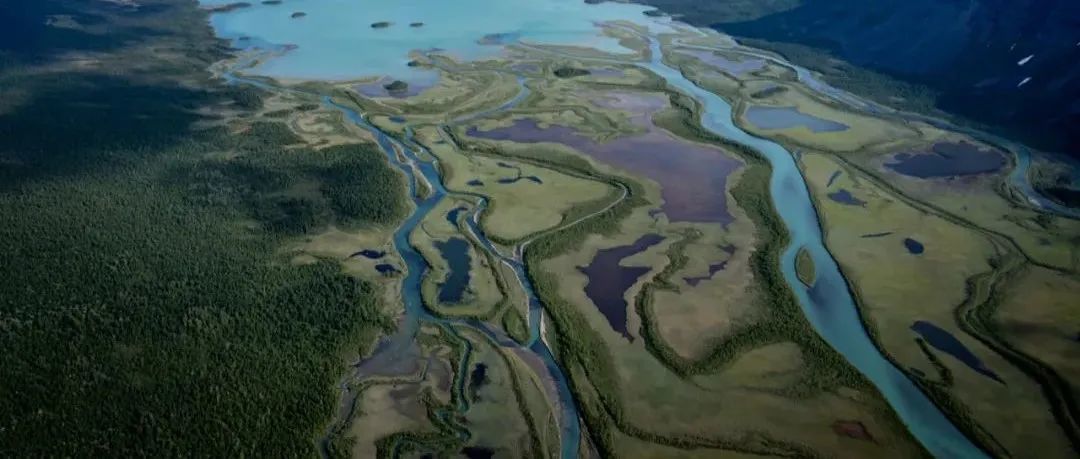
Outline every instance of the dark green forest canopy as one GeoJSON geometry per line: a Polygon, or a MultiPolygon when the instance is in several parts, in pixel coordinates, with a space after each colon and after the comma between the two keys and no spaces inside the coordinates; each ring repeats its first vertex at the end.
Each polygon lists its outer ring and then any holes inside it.
{"type": "Polygon", "coordinates": [[[391,225],[404,214],[402,182],[376,149],[364,143],[316,151],[284,143],[297,143],[282,123],[253,124],[244,134],[232,135],[224,129],[193,130],[193,123],[205,120],[192,109],[221,103],[249,109],[262,105],[257,91],[215,83],[204,70],[225,52],[193,0],[147,0],[136,10],[107,2],[16,0],[0,4],[0,216],[0,368],[0,456],[314,456],[316,439],[334,407],[333,385],[343,371],[343,355],[357,352],[372,334],[392,326],[378,310],[376,287],[342,274],[335,261],[299,267],[278,253],[284,240],[328,226],[391,225]],[[46,15],[71,15],[85,30],[44,27],[46,15]],[[79,71],[66,66],[74,51],[103,64],[79,71]],[[232,151],[228,161],[210,153],[232,151]]]}

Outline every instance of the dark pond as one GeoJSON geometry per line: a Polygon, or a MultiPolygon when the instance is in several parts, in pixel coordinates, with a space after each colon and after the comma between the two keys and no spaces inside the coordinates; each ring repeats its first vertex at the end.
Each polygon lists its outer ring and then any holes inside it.
{"type": "Polygon", "coordinates": [[[389,117],[389,120],[395,123],[403,123],[407,120],[405,118],[398,116],[393,116],[389,117]]]}
{"type": "Polygon", "coordinates": [[[484,447],[474,446],[470,446],[462,449],[460,453],[468,459],[492,459],[494,456],[494,450],[484,447]]]}
{"type": "Polygon", "coordinates": [[[927,321],[917,321],[912,324],[911,329],[920,335],[929,344],[935,348],[952,356],[980,374],[1004,384],[1003,380],[991,370],[970,350],[961,342],[949,332],[927,321]]]}
{"type": "Polygon", "coordinates": [[[498,180],[498,183],[505,184],[512,184],[517,182],[523,179],[531,181],[538,184],[543,184],[542,180],[536,176],[519,176],[512,178],[503,178],[498,180]]]}
{"type": "Polygon", "coordinates": [[[585,293],[605,317],[613,329],[632,341],[632,337],[627,331],[627,302],[624,298],[626,291],[643,275],[651,269],[647,267],[628,267],[619,265],[622,260],[639,253],[663,241],[663,237],[656,234],[649,234],[641,237],[632,244],[600,250],[587,267],[578,267],[588,279],[585,289],[585,293]]]}
{"type": "Polygon", "coordinates": [[[463,206],[459,206],[449,211],[446,217],[448,222],[453,226],[457,226],[458,216],[461,211],[467,210],[467,208],[463,206]]]}
{"type": "Polygon", "coordinates": [[[905,238],[903,242],[904,246],[910,253],[915,254],[920,254],[924,252],[924,247],[922,243],[911,238],[905,238]]]}
{"type": "Polygon", "coordinates": [[[381,258],[386,255],[386,251],[379,251],[370,249],[366,249],[353,253],[349,258],[360,256],[371,259],[377,259],[381,258]]]}
{"type": "Polygon", "coordinates": [[[727,224],[733,220],[727,209],[726,181],[729,174],[742,164],[716,149],[683,141],[652,125],[651,115],[666,105],[666,100],[651,94],[610,94],[596,104],[609,108],[626,110],[634,116],[633,123],[648,130],[643,134],[617,138],[605,143],[599,143],[567,126],[553,125],[542,129],[533,119],[517,119],[512,126],[485,131],[469,127],[467,134],[474,137],[527,143],[550,142],[564,144],[604,162],[651,179],[660,184],[664,212],[672,222],[716,222],[727,224]]]}
{"type": "Polygon", "coordinates": [[[438,302],[446,304],[460,303],[469,284],[471,258],[468,253],[469,243],[463,238],[452,238],[447,241],[436,241],[435,245],[449,265],[449,274],[446,279],[439,287],[438,302]]]}
{"type": "Polygon", "coordinates": [[[841,189],[827,195],[830,199],[841,204],[857,206],[862,206],[866,204],[865,202],[855,197],[846,189],[841,189]]]}
{"type": "Polygon", "coordinates": [[[1006,165],[1006,157],[994,149],[981,149],[975,145],[965,142],[953,143],[947,142],[935,143],[929,152],[901,153],[895,155],[885,166],[901,174],[921,178],[931,178],[983,174],[997,171],[1006,165]]]}
{"type": "Polygon", "coordinates": [[[470,375],[469,382],[469,386],[470,392],[475,400],[477,390],[479,389],[488,383],[487,376],[487,365],[481,362],[476,365],[470,375]]]}
{"type": "Polygon", "coordinates": [[[478,179],[474,179],[467,182],[467,185],[476,187],[477,186],[482,186],[484,185],[483,181],[482,181],[478,179]]]}
{"type": "Polygon", "coordinates": [[[832,174],[828,180],[826,187],[831,187],[835,181],[842,173],[841,171],[837,170],[832,174]]]}
{"type": "Polygon", "coordinates": [[[801,112],[795,107],[780,107],[752,106],[746,110],[746,117],[749,122],[761,129],[785,129],[799,127],[805,127],[816,133],[829,132],[838,132],[847,130],[848,126],[835,121],[820,118],[801,112]]]}
{"type": "Polygon", "coordinates": [[[378,272],[386,276],[395,274],[399,272],[397,268],[390,264],[379,264],[374,267],[378,272]]]}
{"type": "Polygon", "coordinates": [[[862,238],[877,238],[887,236],[893,234],[893,232],[888,232],[870,233],[861,235],[862,238]]]}

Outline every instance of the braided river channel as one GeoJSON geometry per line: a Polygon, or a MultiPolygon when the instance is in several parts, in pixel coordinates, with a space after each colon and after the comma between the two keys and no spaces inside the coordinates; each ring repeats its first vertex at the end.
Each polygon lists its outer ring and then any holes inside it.
{"type": "MultiPolygon", "coordinates": [[[[236,46],[297,45],[255,65],[235,69],[227,75],[236,83],[258,84],[269,89],[289,90],[242,75],[309,80],[330,80],[387,75],[416,81],[431,77],[403,65],[410,51],[439,49],[458,59],[484,58],[493,48],[475,44],[484,35],[514,31],[516,38],[530,44],[578,44],[610,53],[628,52],[599,33],[598,22],[629,21],[648,29],[649,58],[635,64],[663,78],[671,88],[697,100],[703,129],[755,151],[771,163],[770,193],[774,207],[791,238],[780,259],[783,275],[806,317],[818,333],[876,386],[907,427],[932,455],[939,457],[985,457],[984,453],[967,439],[905,375],[882,355],[865,330],[847,283],[824,243],[821,226],[803,178],[791,152],[775,142],[752,136],[735,125],[730,103],[700,87],[663,62],[660,35],[673,25],[670,19],[648,17],[642,13],[647,7],[616,3],[587,4],[579,0],[464,0],[453,2],[430,0],[377,1],[293,0],[290,7],[308,13],[302,20],[291,19],[280,9],[259,5],[213,16],[212,24],[220,37],[233,39],[236,46]],[[817,280],[809,288],[797,279],[794,260],[800,247],[808,251],[816,268],[817,280]],[[377,21],[424,22],[429,30],[416,31],[403,27],[388,31],[373,31],[367,24],[377,21]]],[[[421,299],[421,283],[429,267],[408,236],[447,193],[436,164],[408,134],[403,140],[391,137],[368,122],[363,114],[323,96],[323,103],[341,110],[349,120],[373,135],[390,163],[408,176],[414,211],[394,233],[394,246],[407,267],[400,286],[406,314],[398,332],[382,340],[373,354],[355,366],[356,374],[378,374],[408,355],[421,324],[474,328],[510,352],[530,354],[544,362],[541,379],[552,385],[561,436],[561,458],[579,456],[581,429],[579,415],[566,377],[540,334],[544,304],[533,292],[523,260],[528,241],[504,253],[487,239],[477,217],[487,204],[481,197],[466,219],[466,228],[481,247],[512,268],[528,297],[530,338],[527,343],[517,343],[500,330],[481,322],[438,318],[428,313],[421,299]],[[426,182],[431,192],[422,193],[418,181],[426,182]]],[[[520,95],[496,109],[469,117],[474,118],[513,108],[528,92],[519,77],[520,95]]],[[[467,410],[465,397],[459,397],[457,410],[467,410]]],[[[221,0],[202,0],[203,5],[221,5],[221,0]]],[[[460,390],[460,375],[455,375],[455,390],[460,390]]],[[[589,215],[560,228],[582,222],[589,215]]]]}

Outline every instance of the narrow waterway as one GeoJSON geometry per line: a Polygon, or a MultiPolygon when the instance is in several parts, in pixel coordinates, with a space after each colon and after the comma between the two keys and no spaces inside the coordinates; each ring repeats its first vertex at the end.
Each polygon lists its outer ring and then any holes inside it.
{"type": "MultiPolygon", "coordinates": [[[[568,459],[578,457],[580,442],[580,420],[567,380],[544,341],[539,339],[542,305],[534,293],[520,259],[507,257],[497,250],[476,222],[488,201],[482,198],[467,220],[469,229],[485,250],[512,267],[528,299],[530,340],[522,346],[506,336],[504,332],[474,321],[445,319],[432,316],[424,306],[421,296],[421,284],[429,266],[409,240],[409,236],[423,219],[448,193],[438,172],[437,163],[420,160],[413,149],[391,137],[373,126],[354,110],[324,97],[325,103],[343,112],[349,120],[373,134],[389,161],[409,178],[410,195],[416,208],[394,234],[394,244],[408,268],[401,285],[401,292],[405,310],[401,326],[395,334],[382,340],[377,351],[358,365],[357,372],[361,377],[378,375],[383,369],[394,365],[400,359],[407,356],[422,322],[471,327],[483,333],[504,348],[515,348],[520,351],[527,350],[543,361],[546,372],[541,378],[552,382],[557,400],[551,400],[557,405],[553,411],[559,412],[560,445],[560,457],[568,459]],[[431,191],[428,197],[420,198],[416,184],[420,177],[430,185],[431,191]],[[403,153],[407,162],[398,161],[395,148],[403,153]],[[423,177],[415,176],[417,170],[423,177]]],[[[510,109],[528,95],[522,83],[522,91],[509,102],[501,106],[501,110],[510,109]]],[[[521,248],[515,248],[514,253],[521,253],[521,248]]],[[[468,407],[458,407],[460,412],[468,407]]],[[[462,392],[460,399],[467,399],[462,392]]],[[[462,360],[468,360],[468,353],[462,360]]]]}

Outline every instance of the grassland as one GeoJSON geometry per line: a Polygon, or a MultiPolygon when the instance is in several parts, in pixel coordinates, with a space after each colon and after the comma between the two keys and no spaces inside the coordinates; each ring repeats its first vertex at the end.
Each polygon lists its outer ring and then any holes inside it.
{"type": "Polygon", "coordinates": [[[1049,411],[1038,384],[978,340],[968,336],[956,319],[956,308],[969,299],[969,280],[993,271],[999,249],[981,233],[907,204],[869,181],[851,177],[849,170],[824,156],[804,155],[802,161],[806,176],[817,199],[829,246],[854,286],[861,306],[878,342],[902,367],[922,375],[939,375],[943,364],[948,378],[925,376],[948,387],[955,400],[964,405],[985,432],[990,445],[1000,445],[1003,451],[1019,451],[1028,443],[1038,441],[1044,454],[1067,455],[1071,447],[1049,411]],[[939,352],[915,340],[909,327],[917,321],[927,321],[947,331],[958,339],[1005,383],[994,381],[947,354],[927,355],[939,352]],[[858,205],[838,203],[826,197],[827,192],[846,189],[866,204],[858,205]],[[918,240],[925,250],[921,253],[910,253],[901,242],[906,238],[918,240]],[[1013,428],[1018,421],[1034,428],[1021,430],[1013,428]],[[1008,400],[1009,410],[1001,410],[1003,400],[1008,400]],[[866,234],[892,233],[882,236],[862,237],[866,234]],[[842,172],[837,178],[831,178],[836,171],[842,172]]]}
{"type": "Polygon", "coordinates": [[[998,307],[999,332],[1010,342],[1015,344],[1020,351],[1046,362],[1072,386],[1074,398],[1080,385],[1080,369],[1077,360],[1073,358],[1075,343],[1078,337],[1078,311],[1073,306],[1079,302],[1077,296],[1080,292],[1080,279],[1040,267],[1031,267],[1018,274],[998,307]]]}
{"type": "Polygon", "coordinates": [[[816,279],[816,270],[812,259],[808,251],[804,248],[801,248],[796,257],[796,270],[797,276],[802,283],[811,287],[816,279]]]}

